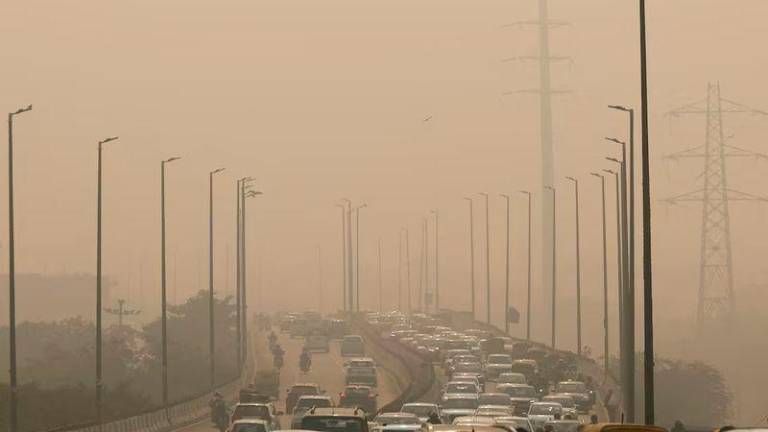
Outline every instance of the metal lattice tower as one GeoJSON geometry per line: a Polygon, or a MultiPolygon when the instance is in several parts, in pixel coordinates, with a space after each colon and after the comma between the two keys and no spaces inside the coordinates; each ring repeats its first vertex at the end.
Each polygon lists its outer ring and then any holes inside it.
{"type": "MultiPolygon", "coordinates": [[[[546,187],[554,185],[555,174],[552,104],[552,95],[568,92],[564,90],[553,89],[551,81],[551,62],[572,62],[569,57],[550,55],[550,29],[568,25],[567,22],[549,19],[549,11],[548,0],[538,0],[538,20],[518,22],[507,26],[533,26],[537,28],[538,34],[538,55],[531,55],[514,57],[504,60],[539,61],[539,89],[513,91],[504,94],[523,93],[534,93],[539,95],[540,111],[541,180],[541,195],[546,196],[547,192],[546,187]]],[[[551,224],[553,210],[551,201],[543,198],[541,218],[542,245],[551,245],[553,235],[551,224]]],[[[552,252],[545,247],[542,251],[542,282],[544,287],[549,287],[552,282],[552,252]]]]}
{"type": "Polygon", "coordinates": [[[697,322],[699,329],[708,328],[710,323],[730,321],[734,307],[734,284],[729,205],[729,201],[768,201],[768,199],[729,188],[726,159],[730,157],[756,157],[768,160],[768,156],[729,145],[726,141],[723,126],[723,115],[742,113],[768,115],[768,113],[722,98],[719,83],[709,83],[707,90],[707,99],[681,107],[670,112],[672,116],[687,114],[702,114],[706,116],[706,132],[704,145],[689,149],[667,156],[668,159],[676,159],[699,157],[704,159],[704,171],[701,176],[703,184],[701,189],[668,198],[666,201],[672,203],[691,201],[702,202],[702,215],[697,322]]]}

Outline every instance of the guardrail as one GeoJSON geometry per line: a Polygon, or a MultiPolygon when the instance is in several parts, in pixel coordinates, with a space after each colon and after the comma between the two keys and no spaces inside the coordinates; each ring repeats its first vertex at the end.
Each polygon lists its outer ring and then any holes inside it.
{"type": "MultiPolygon", "coordinates": [[[[218,387],[214,390],[189,400],[141,414],[130,417],[101,424],[94,424],[57,428],[48,430],[47,432],[166,432],[199,422],[210,416],[210,394],[214,391],[221,393],[225,400],[233,401],[238,399],[240,389],[244,388],[251,382],[255,369],[255,363],[251,361],[246,361],[239,377],[218,387]]],[[[253,338],[248,345],[248,352],[247,359],[254,359],[253,338]]]]}
{"type": "Polygon", "coordinates": [[[430,391],[435,383],[435,371],[432,363],[424,360],[420,355],[395,341],[383,338],[377,329],[367,323],[360,321],[356,326],[366,341],[366,346],[377,359],[377,363],[386,368],[392,368],[395,363],[402,366],[400,371],[392,371],[394,376],[398,380],[402,390],[401,394],[393,400],[380,407],[379,412],[399,411],[402,405],[406,403],[416,401],[430,391]],[[403,372],[408,376],[403,376],[403,372]]]}

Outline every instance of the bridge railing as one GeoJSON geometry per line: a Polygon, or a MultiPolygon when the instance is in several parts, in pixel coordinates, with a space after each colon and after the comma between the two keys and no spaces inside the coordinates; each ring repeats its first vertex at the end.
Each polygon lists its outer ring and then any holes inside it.
{"type": "MultiPolygon", "coordinates": [[[[163,432],[172,430],[202,421],[210,416],[209,402],[213,391],[221,393],[225,400],[233,401],[238,399],[240,390],[248,385],[252,380],[255,369],[254,361],[245,361],[240,376],[231,381],[220,386],[210,392],[179,403],[130,417],[100,424],[93,423],[86,425],[67,426],[53,429],[46,432],[163,432]]],[[[248,345],[248,352],[247,359],[254,359],[252,339],[248,345]]]]}

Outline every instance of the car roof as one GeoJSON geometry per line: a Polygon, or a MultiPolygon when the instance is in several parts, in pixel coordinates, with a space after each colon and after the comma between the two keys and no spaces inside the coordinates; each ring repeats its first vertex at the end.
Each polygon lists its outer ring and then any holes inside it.
{"type": "Polygon", "coordinates": [[[299,400],[305,399],[306,400],[310,400],[314,399],[318,400],[322,399],[323,400],[329,400],[332,398],[331,397],[324,395],[303,395],[299,397],[299,400]]]}
{"type": "Polygon", "coordinates": [[[444,396],[444,399],[478,399],[478,395],[474,393],[449,393],[444,396]]]}
{"type": "Polygon", "coordinates": [[[325,408],[316,408],[312,409],[307,413],[305,417],[316,416],[328,416],[351,417],[358,417],[365,420],[365,413],[362,409],[358,408],[323,407],[325,408]]]}
{"type": "Polygon", "coordinates": [[[386,413],[381,413],[376,416],[377,417],[381,416],[400,417],[413,418],[417,418],[416,414],[411,413],[399,412],[384,412],[386,413]]]}
{"type": "Polygon", "coordinates": [[[368,357],[353,357],[348,360],[349,362],[356,361],[369,361],[373,362],[374,361],[372,358],[368,357]]]}
{"type": "Polygon", "coordinates": [[[522,387],[529,388],[533,388],[533,386],[527,384],[515,383],[499,383],[501,384],[497,384],[496,388],[498,389],[503,387],[516,388],[524,388],[522,387]]]}
{"type": "Polygon", "coordinates": [[[509,397],[508,394],[501,392],[485,392],[480,394],[481,398],[483,396],[500,396],[509,397]]]}
{"type": "Polygon", "coordinates": [[[291,387],[317,387],[319,388],[320,386],[318,384],[314,383],[294,383],[291,387]]]}
{"type": "Polygon", "coordinates": [[[433,425],[430,429],[434,431],[447,432],[498,432],[499,428],[494,427],[485,425],[473,425],[433,425]]]}
{"type": "Polygon", "coordinates": [[[413,402],[409,403],[403,404],[403,407],[408,406],[426,406],[433,407],[438,406],[438,404],[426,402],[413,402]]]}
{"type": "Polygon", "coordinates": [[[243,418],[245,419],[240,419],[233,422],[232,425],[243,424],[262,424],[267,425],[268,423],[266,420],[258,418],[243,418]]]}
{"type": "Polygon", "coordinates": [[[273,404],[269,403],[262,403],[242,402],[238,402],[236,405],[236,407],[241,406],[254,406],[269,407],[273,404]]]}

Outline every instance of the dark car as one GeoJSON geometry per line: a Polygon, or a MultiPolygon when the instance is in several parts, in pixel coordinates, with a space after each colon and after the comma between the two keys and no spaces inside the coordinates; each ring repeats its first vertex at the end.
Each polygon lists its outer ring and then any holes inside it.
{"type": "Polygon", "coordinates": [[[365,355],[365,346],[364,341],[362,337],[358,335],[348,335],[343,338],[341,345],[340,351],[342,357],[360,357],[365,355]]]}
{"type": "Polygon", "coordinates": [[[371,414],[377,411],[377,395],[373,389],[369,386],[352,385],[346,387],[342,393],[340,393],[339,406],[353,408],[357,407],[362,408],[366,413],[371,414]]]}

